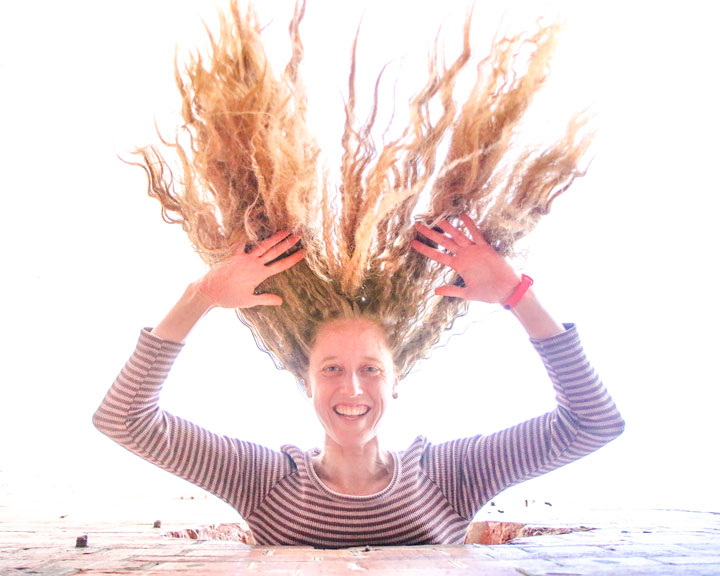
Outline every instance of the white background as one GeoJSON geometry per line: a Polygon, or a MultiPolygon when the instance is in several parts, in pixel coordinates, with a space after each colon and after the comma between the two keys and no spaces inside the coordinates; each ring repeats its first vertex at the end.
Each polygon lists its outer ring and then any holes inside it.
{"type": "MultiPolygon", "coordinates": [[[[203,267],[179,227],[163,224],[158,204],[146,197],[145,174],[116,157],[154,139],[154,122],[171,127],[176,120],[179,100],[173,82],[172,55],[204,44],[201,18],[215,25],[215,5],[204,1],[49,2],[5,3],[0,10],[0,185],[2,193],[2,360],[0,364],[0,517],[10,509],[26,515],[65,513],[81,505],[96,514],[131,514],[117,504],[128,498],[176,498],[198,490],[123,451],[93,429],[90,416],[132,350],[141,326],[155,324],[203,267]]],[[[546,94],[538,100],[549,136],[561,130],[573,111],[592,103],[598,128],[591,171],[562,198],[528,242],[529,256],[519,265],[535,279],[539,295],[558,320],[577,322],[588,353],[628,422],[625,434],[601,451],[563,469],[509,490],[501,497],[508,507],[527,498],[570,506],[634,508],[640,506],[720,510],[716,456],[718,413],[716,247],[715,220],[720,205],[717,172],[720,91],[716,83],[718,41],[713,16],[707,2],[507,2],[477,2],[473,42],[479,59],[502,19],[512,29],[530,25],[541,13],[560,13],[567,22],[546,94]]],[[[420,432],[435,441],[496,430],[553,408],[552,388],[522,329],[508,313],[477,305],[461,336],[453,338],[401,384],[398,401],[384,428],[385,448],[402,449],[420,432]]],[[[441,23],[449,58],[456,56],[465,2],[393,1],[338,2],[311,0],[301,30],[307,51],[303,72],[309,90],[311,121],[332,165],[338,149],[351,41],[361,16],[358,91],[366,100],[380,66],[391,60],[388,79],[398,77],[398,108],[424,83],[425,57],[441,23]]],[[[163,394],[164,407],[214,430],[278,448],[286,442],[309,448],[322,442],[321,428],[289,375],[275,370],[230,311],[214,310],[192,333],[163,394]]],[[[279,72],[287,57],[286,26],[292,13],[292,1],[264,2],[260,11],[272,63],[279,72]]],[[[217,514],[233,513],[220,503],[217,514]]],[[[393,81],[383,85],[389,98],[393,81]]]]}

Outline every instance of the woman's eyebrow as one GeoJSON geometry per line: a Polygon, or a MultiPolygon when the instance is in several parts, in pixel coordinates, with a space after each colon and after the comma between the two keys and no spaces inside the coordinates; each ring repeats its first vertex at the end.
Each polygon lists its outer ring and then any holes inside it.
{"type": "MultiPolygon", "coordinates": [[[[360,358],[363,360],[368,360],[378,362],[382,361],[380,360],[382,359],[378,356],[373,356],[367,355],[360,358]]],[[[331,356],[322,357],[321,359],[321,363],[327,361],[340,359],[337,355],[329,355],[331,356]]]]}

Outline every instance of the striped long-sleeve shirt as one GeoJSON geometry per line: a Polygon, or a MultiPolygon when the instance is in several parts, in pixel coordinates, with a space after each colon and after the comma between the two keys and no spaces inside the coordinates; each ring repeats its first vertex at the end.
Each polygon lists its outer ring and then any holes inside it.
{"type": "Polygon", "coordinates": [[[507,487],[547,472],[579,458],[603,446],[622,432],[625,424],[608,393],[585,356],[574,325],[567,323],[565,333],[543,340],[530,340],[540,355],[555,388],[558,405],[553,411],[493,434],[470,437],[434,445],[419,435],[405,451],[391,452],[395,470],[388,486],[377,494],[362,496],[339,494],[327,488],[317,476],[310,461],[316,450],[306,452],[287,444],[278,451],[211,432],[160,409],[158,402],[161,388],[182,346],[142,330],[136,349],[103,400],[93,419],[95,426],[118,443],[147,460],[211,492],[231,505],[249,524],[259,545],[309,545],[317,547],[340,547],[366,545],[453,544],[462,542],[471,519],[488,500],[507,487]]]}

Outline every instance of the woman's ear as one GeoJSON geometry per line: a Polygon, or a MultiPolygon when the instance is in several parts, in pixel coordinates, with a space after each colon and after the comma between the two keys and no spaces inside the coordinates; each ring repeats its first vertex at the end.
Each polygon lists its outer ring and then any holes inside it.
{"type": "Polygon", "coordinates": [[[396,377],[394,380],[392,388],[392,396],[395,400],[396,399],[398,398],[398,394],[397,389],[399,383],[399,379],[396,377]]]}
{"type": "Polygon", "coordinates": [[[312,391],[309,382],[306,378],[303,378],[303,383],[305,390],[306,395],[308,398],[312,398],[312,391]]]}

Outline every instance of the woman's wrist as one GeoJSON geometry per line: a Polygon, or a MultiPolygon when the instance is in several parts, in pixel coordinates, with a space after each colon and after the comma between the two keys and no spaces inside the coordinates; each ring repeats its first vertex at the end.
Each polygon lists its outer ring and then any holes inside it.
{"type": "Polygon", "coordinates": [[[525,329],[531,339],[542,340],[560,334],[566,329],[552,317],[542,305],[538,299],[531,286],[511,310],[514,316],[518,319],[525,329]]]}
{"type": "Polygon", "coordinates": [[[155,335],[166,340],[182,343],[195,325],[213,306],[212,302],[209,297],[200,290],[197,282],[193,282],[186,289],[178,301],[158,325],[151,331],[155,335]]]}
{"type": "Polygon", "coordinates": [[[186,305],[191,308],[197,311],[202,311],[202,316],[211,309],[215,307],[209,295],[201,289],[201,281],[199,280],[188,285],[181,299],[186,299],[186,305]]]}

